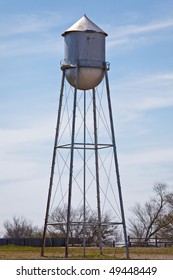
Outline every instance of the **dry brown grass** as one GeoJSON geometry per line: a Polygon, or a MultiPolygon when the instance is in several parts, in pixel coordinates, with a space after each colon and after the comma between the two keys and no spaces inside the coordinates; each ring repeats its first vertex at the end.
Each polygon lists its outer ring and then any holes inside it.
{"type": "MultiPolygon", "coordinates": [[[[42,259],[64,259],[65,248],[61,247],[50,248],[45,248],[45,256],[41,258],[40,252],[40,248],[28,247],[17,246],[11,245],[6,246],[0,246],[0,260],[17,260],[21,259],[26,260],[33,259],[37,260],[42,259]]],[[[166,248],[129,248],[130,255],[130,259],[150,259],[154,260],[161,259],[166,259],[173,260],[173,247],[168,247],[166,248]]],[[[107,248],[109,247],[103,249],[103,255],[101,256],[98,248],[93,247],[91,248],[86,248],[86,259],[126,259],[125,250],[124,248],[107,248]]],[[[69,259],[83,259],[83,248],[75,247],[71,247],[69,250],[69,259]]]]}

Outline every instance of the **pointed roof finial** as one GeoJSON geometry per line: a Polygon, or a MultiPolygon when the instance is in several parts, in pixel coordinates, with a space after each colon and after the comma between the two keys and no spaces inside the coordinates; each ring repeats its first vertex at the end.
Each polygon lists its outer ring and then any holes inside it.
{"type": "Polygon", "coordinates": [[[89,31],[93,32],[100,33],[104,34],[105,36],[109,35],[105,32],[93,22],[86,16],[86,13],[84,16],[75,23],[62,34],[63,37],[67,33],[76,31],[80,32],[84,32],[89,31]]]}

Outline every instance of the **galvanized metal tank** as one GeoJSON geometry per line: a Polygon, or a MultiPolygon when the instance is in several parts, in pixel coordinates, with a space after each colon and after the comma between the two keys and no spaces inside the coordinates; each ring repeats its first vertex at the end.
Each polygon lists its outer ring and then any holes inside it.
{"type": "Polygon", "coordinates": [[[104,75],[105,67],[105,38],[107,35],[106,33],[84,15],[83,17],[63,33],[65,44],[64,59],[62,63],[62,69],[65,69],[65,74],[66,78],[71,85],[75,86],[77,82],[77,88],[81,90],[86,90],[91,89],[97,86],[102,80],[104,75]],[[78,75],[77,72],[77,68],[78,70],[78,75]]]}

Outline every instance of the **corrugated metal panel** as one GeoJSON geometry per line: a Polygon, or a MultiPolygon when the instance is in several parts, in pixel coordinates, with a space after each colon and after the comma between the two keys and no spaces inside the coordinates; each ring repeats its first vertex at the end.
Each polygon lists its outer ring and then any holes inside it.
{"type": "Polygon", "coordinates": [[[74,24],[63,33],[62,36],[63,36],[67,33],[76,31],[81,32],[95,32],[104,34],[105,36],[109,35],[106,33],[94,23],[85,15],[74,24]]]}

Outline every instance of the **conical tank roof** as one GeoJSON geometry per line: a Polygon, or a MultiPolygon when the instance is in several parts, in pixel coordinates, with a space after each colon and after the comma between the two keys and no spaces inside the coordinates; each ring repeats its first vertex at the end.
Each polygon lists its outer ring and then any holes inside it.
{"type": "Polygon", "coordinates": [[[74,31],[81,32],[95,32],[104,34],[105,36],[109,35],[106,33],[94,23],[85,15],[75,23],[62,34],[62,36],[66,36],[64,35],[70,32],[76,32],[74,31]]]}

